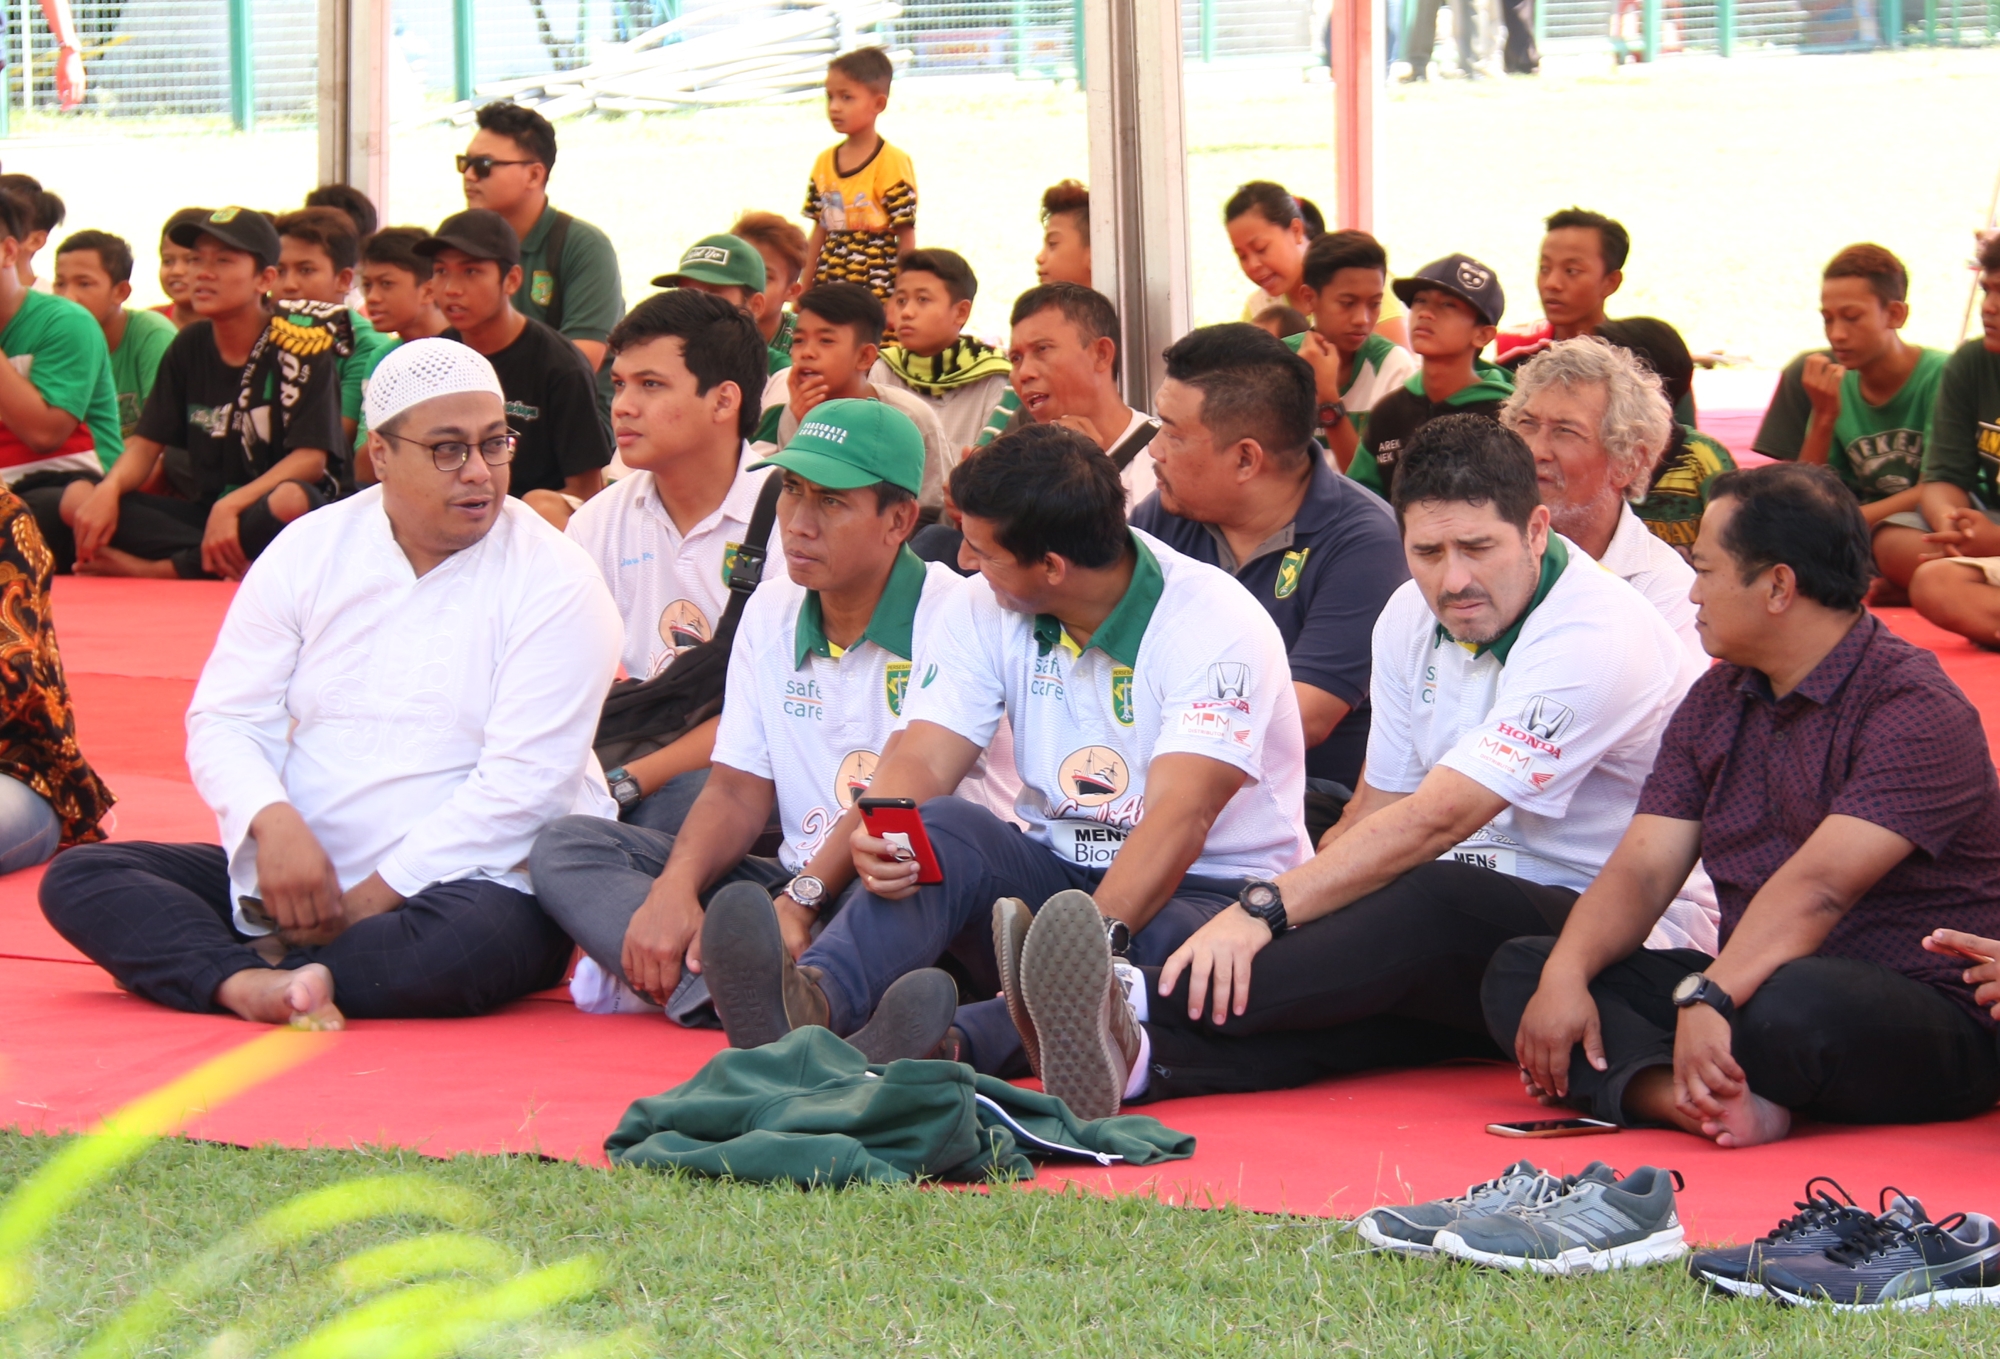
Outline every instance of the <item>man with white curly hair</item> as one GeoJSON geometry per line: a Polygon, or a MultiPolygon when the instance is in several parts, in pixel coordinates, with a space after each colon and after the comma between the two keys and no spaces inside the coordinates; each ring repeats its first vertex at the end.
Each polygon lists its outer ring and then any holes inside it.
{"type": "Polygon", "coordinates": [[[492,364],[461,343],[433,337],[400,346],[375,371],[364,403],[377,485],[290,524],[254,562],[235,597],[189,708],[187,758],[195,786],[217,817],[220,845],[105,842],[60,855],[41,882],[41,907],[53,926],[129,991],[167,1006],[311,1028],[342,1028],[346,1017],[439,1017],[479,1013],[560,980],[572,943],[536,904],[523,864],[539,831],[565,813],[616,814],[590,746],[605,691],[618,663],[622,628],[615,608],[589,556],[506,490],[515,441],[492,364]]]}
{"type": "Polygon", "coordinates": [[[1672,415],[1659,379],[1633,353],[1590,335],[1558,342],[1520,367],[1499,419],[1533,451],[1542,502],[1551,512],[1552,528],[1640,591],[1677,633],[1684,650],[1683,689],[1710,663],[1695,629],[1695,608],[1688,598],[1694,578],[1691,567],[1636,516],[1631,506],[1646,497],[1655,467],[1672,438],[1672,415]]]}

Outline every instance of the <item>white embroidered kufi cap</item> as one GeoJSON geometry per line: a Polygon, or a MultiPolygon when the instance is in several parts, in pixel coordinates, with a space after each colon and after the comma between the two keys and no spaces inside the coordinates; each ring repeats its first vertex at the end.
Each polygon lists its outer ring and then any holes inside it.
{"type": "Polygon", "coordinates": [[[364,398],[364,415],[369,429],[378,429],[410,407],[435,397],[465,392],[486,392],[504,400],[504,392],[489,360],[462,343],[441,338],[424,338],[400,345],[385,356],[370,376],[364,398]]]}

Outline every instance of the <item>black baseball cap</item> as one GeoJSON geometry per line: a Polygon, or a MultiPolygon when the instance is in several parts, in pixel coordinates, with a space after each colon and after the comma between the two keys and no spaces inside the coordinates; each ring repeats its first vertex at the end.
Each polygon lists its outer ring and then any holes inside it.
{"type": "Polygon", "coordinates": [[[269,218],[257,210],[235,206],[229,206],[213,210],[196,219],[177,222],[168,229],[168,240],[185,249],[195,248],[199,237],[204,234],[212,236],[231,248],[251,254],[257,258],[261,268],[276,265],[281,252],[280,236],[269,218]]]}
{"type": "Polygon", "coordinates": [[[1412,304],[1418,292],[1435,289],[1446,291],[1466,301],[1481,316],[1483,324],[1497,326],[1504,311],[1504,294],[1495,272],[1488,266],[1465,254],[1453,254],[1426,265],[1413,276],[1395,280],[1392,286],[1395,294],[1406,306],[1412,304]]]}
{"type": "Polygon", "coordinates": [[[502,216],[490,210],[472,209],[454,214],[443,221],[434,234],[413,246],[413,254],[431,259],[445,249],[456,249],[476,259],[498,261],[507,270],[520,262],[520,242],[514,230],[502,216]]]}

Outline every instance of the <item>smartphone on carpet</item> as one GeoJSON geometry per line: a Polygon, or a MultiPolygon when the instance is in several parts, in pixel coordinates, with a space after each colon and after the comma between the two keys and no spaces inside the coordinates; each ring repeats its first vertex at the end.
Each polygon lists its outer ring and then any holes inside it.
{"type": "Polygon", "coordinates": [[[1513,1138],[1552,1138],[1586,1136],[1620,1132],[1620,1126],[1606,1121],[1578,1117],[1488,1124],[1485,1130],[1491,1135],[1513,1138]]]}
{"type": "Polygon", "coordinates": [[[858,802],[868,834],[888,842],[895,857],[900,861],[915,861],[919,867],[918,884],[925,885],[941,883],[943,876],[916,804],[913,799],[861,797],[858,802]]]}

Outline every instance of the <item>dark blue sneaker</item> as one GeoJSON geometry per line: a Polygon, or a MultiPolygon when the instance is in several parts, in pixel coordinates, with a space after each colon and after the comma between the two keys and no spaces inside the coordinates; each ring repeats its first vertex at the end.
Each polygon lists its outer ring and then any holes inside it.
{"type": "Polygon", "coordinates": [[[1765,1296],[1760,1274],[1767,1265],[1799,1257],[1812,1257],[1841,1244],[1878,1219],[1903,1227],[1928,1220],[1920,1203],[1892,1189],[1881,1190],[1879,1215],[1860,1208],[1837,1182],[1828,1177],[1816,1177],[1806,1184],[1806,1197],[1794,1205],[1798,1211],[1761,1238],[1746,1245],[1698,1252],[1689,1260],[1689,1274],[1713,1290],[1750,1298],[1765,1296]]]}
{"type": "Polygon", "coordinates": [[[1761,1279],[1770,1298],[1793,1305],[1826,1305],[1840,1311],[1919,1310],[1933,1306],[2000,1304],[2000,1231],[1992,1219],[1980,1214],[1959,1214],[1935,1224],[1917,1223],[1906,1227],[1880,1220],[1861,1229],[1852,1238],[1815,1257],[1796,1257],[1766,1266],[1761,1279]]]}

